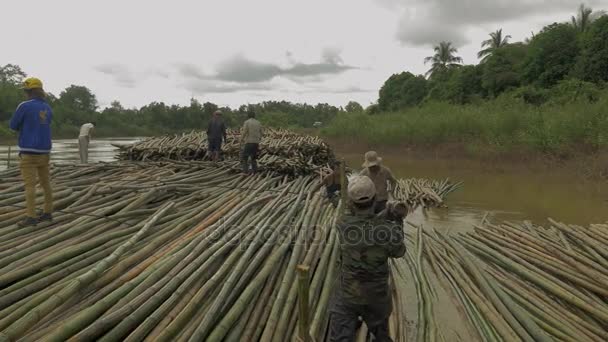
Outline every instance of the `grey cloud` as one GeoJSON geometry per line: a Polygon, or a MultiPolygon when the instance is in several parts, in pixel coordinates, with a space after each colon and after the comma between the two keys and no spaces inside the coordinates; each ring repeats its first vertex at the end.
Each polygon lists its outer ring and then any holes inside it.
{"type": "MultiPolygon", "coordinates": [[[[241,83],[248,84],[268,82],[278,77],[283,76],[290,79],[295,82],[304,83],[317,80],[321,80],[324,76],[339,74],[358,67],[343,64],[339,49],[324,49],[322,56],[322,61],[319,63],[307,63],[297,62],[287,67],[283,67],[277,64],[260,62],[249,59],[242,55],[237,55],[219,64],[216,69],[214,74],[210,74],[204,73],[198,66],[191,64],[180,64],[176,65],[178,74],[182,77],[204,81],[214,81],[228,83],[241,83]]],[[[285,56],[293,62],[293,56],[288,51],[285,56]]]]}
{"type": "Polygon", "coordinates": [[[208,78],[201,69],[197,66],[193,64],[185,63],[180,63],[175,65],[179,75],[186,78],[204,79],[208,79],[208,78]]]}
{"type": "Polygon", "coordinates": [[[275,90],[274,86],[268,83],[243,83],[225,82],[221,82],[206,80],[198,80],[192,79],[182,84],[183,87],[193,93],[199,95],[215,93],[232,93],[246,91],[266,91],[275,90]]]}
{"type": "Polygon", "coordinates": [[[95,70],[102,73],[112,77],[117,84],[124,87],[133,88],[135,85],[136,81],[135,77],[131,71],[125,66],[121,64],[117,63],[105,63],[107,64],[98,65],[94,67],[95,70]]]}
{"type": "Polygon", "coordinates": [[[280,67],[276,65],[268,63],[264,63],[250,60],[241,55],[238,55],[218,65],[216,78],[223,81],[240,82],[259,82],[268,81],[275,77],[280,75],[282,71],[280,67]]]}
{"type": "MultiPolygon", "coordinates": [[[[401,10],[402,14],[396,36],[399,41],[405,44],[421,45],[434,44],[444,40],[451,41],[458,46],[468,43],[467,34],[468,29],[481,25],[494,24],[535,16],[566,12],[570,11],[574,14],[579,3],[578,0],[468,0],[459,1],[448,0],[375,0],[379,5],[396,10],[401,10]]],[[[606,0],[592,0],[586,2],[591,6],[606,4],[606,0]]],[[[563,17],[564,22],[569,17],[563,17]]]]}

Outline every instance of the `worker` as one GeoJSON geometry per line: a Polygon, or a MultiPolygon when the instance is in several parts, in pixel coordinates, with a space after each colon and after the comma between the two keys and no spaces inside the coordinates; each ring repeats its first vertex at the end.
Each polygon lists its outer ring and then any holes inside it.
{"type": "Polygon", "coordinates": [[[243,126],[241,134],[241,144],[244,144],[241,156],[242,169],[245,174],[255,174],[257,171],[257,159],[259,151],[259,145],[262,139],[263,131],[261,123],[256,118],[255,112],[251,111],[248,114],[248,120],[246,120],[243,126]]]}
{"type": "MultiPolygon", "coordinates": [[[[341,190],[341,161],[334,161],[331,165],[331,170],[327,174],[323,176],[322,180],[322,184],[325,186],[326,190],[327,197],[332,204],[336,207],[339,199],[336,193],[341,190]]],[[[345,175],[346,189],[348,185],[348,180],[345,175]]]]}
{"type": "Polygon", "coordinates": [[[359,316],[366,324],[370,334],[374,336],[374,341],[391,341],[388,330],[388,322],[392,309],[389,285],[389,270],[388,259],[402,257],[406,252],[402,223],[390,221],[374,214],[376,191],[373,181],[365,176],[355,176],[348,185],[347,194],[349,202],[347,210],[337,225],[340,244],[340,253],[339,276],[334,287],[330,309],[330,341],[355,341],[356,332],[359,326],[359,316]]]}
{"type": "Polygon", "coordinates": [[[389,196],[389,184],[392,191],[395,188],[397,181],[390,169],[382,165],[382,158],[378,156],[377,152],[373,151],[368,151],[365,155],[365,160],[362,166],[364,168],[360,173],[361,175],[369,177],[374,183],[377,195],[376,198],[376,202],[374,210],[376,214],[385,209],[389,196]]]}
{"type": "Polygon", "coordinates": [[[222,118],[222,114],[219,110],[214,112],[211,120],[209,121],[207,130],[208,148],[208,152],[214,162],[217,162],[219,159],[221,150],[222,142],[222,138],[225,143],[227,137],[226,128],[225,124],[222,118]]]}
{"type": "Polygon", "coordinates": [[[80,162],[84,164],[88,163],[88,150],[93,131],[96,125],[96,122],[90,122],[82,125],[80,129],[78,141],[80,160],[80,162]]]}
{"type": "Polygon", "coordinates": [[[19,227],[34,226],[41,221],[52,221],[53,201],[53,195],[50,180],[49,164],[52,145],[51,134],[51,125],[53,114],[52,109],[46,101],[42,82],[36,78],[27,78],[24,82],[22,87],[28,100],[19,104],[9,123],[11,129],[19,132],[19,144],[20,170],[24,182],[26,205],[26,217],[17,223],[19,227]],[[44,192],[44,212],[38,217],[36,213],[36,185],[39,182],[44,192]]]}

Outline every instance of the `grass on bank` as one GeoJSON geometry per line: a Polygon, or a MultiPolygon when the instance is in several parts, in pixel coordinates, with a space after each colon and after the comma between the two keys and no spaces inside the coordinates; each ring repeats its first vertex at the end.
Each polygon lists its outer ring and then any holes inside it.
{"type": "Polygon", "coordinates": [[[428,103],[420,107],[412,108],[401,112],[370,115],[362,113],[340,115],[322,130],[322,134],[328,137],[376,145],[395,146],[435,146],[456,144],[465,146],[470,153],[476,150],[490,149],[496,152],[538,152],[566,156],[581,151],[592,152],[608,148],[608,92],[604,91],[597,102],[591,103],[584,101],[562,104],[549,104],[538,106],[526,104],[522,100],[506,96],[469,105],[455,105],[444,103],[428,103]]]}

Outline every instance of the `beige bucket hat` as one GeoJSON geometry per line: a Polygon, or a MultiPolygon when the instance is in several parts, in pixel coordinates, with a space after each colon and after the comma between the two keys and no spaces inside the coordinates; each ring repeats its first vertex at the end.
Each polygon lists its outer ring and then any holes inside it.
{"type": "Polygon", "coordinates": [[[369,151],[365,153],[365,162],[361,165],[365,168],[377,165],[380,165],[382,162],[382,158],[378,156],[377,152],[373,151],[369,151]]]}
{"type": "Polygon", "coordinates": [[[349,183],[347,191],[348,196],[351,201],[355,203],[364,203],[369,201],[375,197],[376,193],[375,186],[373,182],[369,177],[365,176],[355,176],[349,183]]]}

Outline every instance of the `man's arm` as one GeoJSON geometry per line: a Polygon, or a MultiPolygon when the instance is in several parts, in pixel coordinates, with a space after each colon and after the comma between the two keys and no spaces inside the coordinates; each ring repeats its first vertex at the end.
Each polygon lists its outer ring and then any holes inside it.
{"type": "Polygon", "coordinates": [[[249,123],[245,122],[242,129],[241,134],[241,143],[244,143],[249,133],[249,129],[248,124],[249,123]]]}
{"type": "Polygon", "coordinates": [[[222,133],[224,141],[228,140],[227,139],[227,129],[225,125],[226,124],[222,122],[222,133]]]}
{"type": "Polygon", "coordinates": [[[399,258],[405,255],[406,249],[403,231],[401,225],[393,225],[390,238],[388,245],[388,251],[389,257],[394,258],[399,258]]]}
{"type": "Polygon", "coordinates": [[[22,127],[25,115],[25,112],[23,104],[20,104],[17,108],[10,121],[9,124],[10,129],[14,130],[15,131],[19,131],[22,127]]]}

